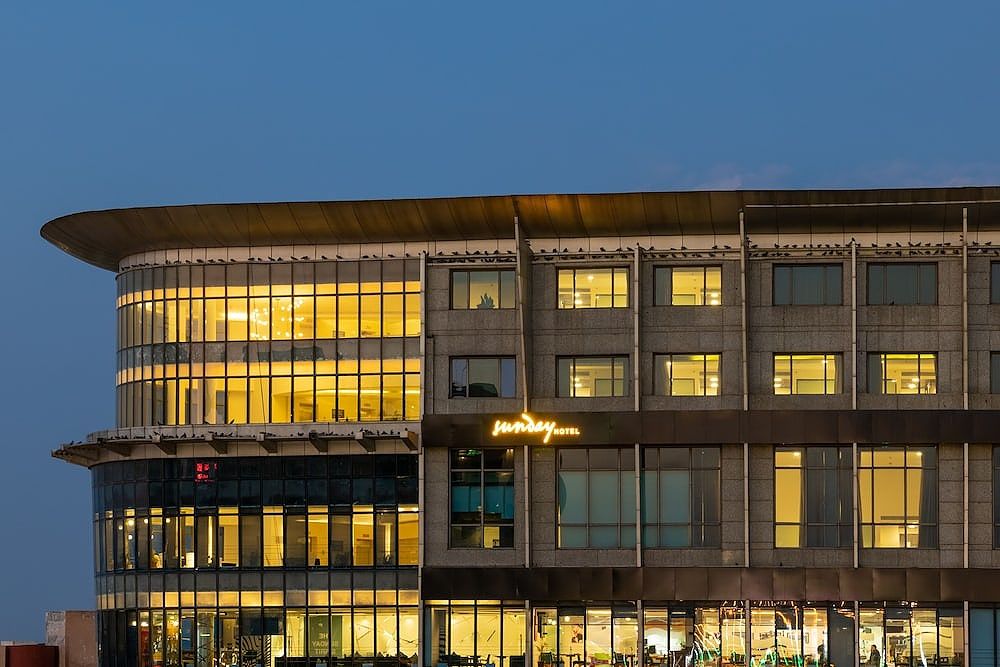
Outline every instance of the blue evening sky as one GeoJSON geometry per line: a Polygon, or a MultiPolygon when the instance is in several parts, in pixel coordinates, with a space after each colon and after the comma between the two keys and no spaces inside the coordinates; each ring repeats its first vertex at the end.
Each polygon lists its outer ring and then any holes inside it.
{"type": "Polygon", "coordinates": [[[0,317],[2,448],[0,468],[0,639],[42,640],[44,610],[94,607],[89,482],[87,471],[50,459],[51,448],[113,424],[113,275],[69,258],[38,238],[38,227],[54,216],[84,209],[175,203],[699,188],[870,187],[1000,183],[998,6],[932,2],[637,3],[245,2],[92,3],[5,0],[0,5],[0,270],[5,289],[0,317]]]}

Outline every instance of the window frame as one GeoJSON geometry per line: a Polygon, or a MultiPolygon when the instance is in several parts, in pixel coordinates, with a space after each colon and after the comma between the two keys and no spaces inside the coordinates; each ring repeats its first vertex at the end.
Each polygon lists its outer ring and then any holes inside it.
{"type": "Polygon", "coordinates": [[[512,550],[516,548],[516,532],[515,528],[517,520],[516,499],[516,464],[514,447],[488,447],[470,448],[454,447],[448,449],[448,549],[467,550],[512,550]],[[455,473],[474,473],[479,472],[479,484],[480,504],[478,528],[481,542],[478,546],[466,545],[456,545],[453,536],[454,527],[474,527],[472,523],[455,522],[452,513],[453,509],[453,477],[455,473]],[[485,510],[486,478],[487,473],[510,473],[511,477],[510,487],[515,508],[510,523],[487,523],[485,510]],[[502,545],[490,547],[485,546],[485,530],[486,526],[495,526],[501,529],[510,526],[511,544],[506,546],[502,545]],[[478,469],[454,467],[453,454],[457,451],[478,450],[481,455],[478,469]],[[486,458],[483,453],[488,450],[497,451],[510,451],[511,468],[486,468],[486,458]]]}
{"type": "Polygon", "coordinates": [[[631,270],[629,266],[615,265],[602,265],[598,266],[556,266],[556,275],[555,306],[556,310],[621,310],[630,308],[632,296],[632,286],[630,282],[630,276],[631,270]],[[611,306],[576,306],[575,297],[577,290],[577,274],[590,271],[611,271],[611,306]],[[572,291],[574,298],[569,306],[562,305],[559,289],[560,279],[563,273],[572,273],[572,291]],[[614,305],[617,297],[616,288],[619,281],[619,272],[624,272],[625,296],[624,305],[614,305]]]}
{"type": "Polygon", "coordinates": [[[684,549],[721,549],[722,513],[722,446],[693,446],[691,447],[640,447],[640,490],[639,497],[640,525],[642,532],[642,548],[667,550],[684,549]],[[682,470],[687,473],[688,491],[688,514],[686,523],[664,521],[660,515],[663,505],[663,487],[659,472],[682,470]],[[693,521],[693,510],[696,503],[694,473],[707,473],[715,473],[715,496],[714,501],[717,514],[714,521],[693,521]],[[659,538],[654,546],[647,543],[645,531],[649,528],[656,530],[659,536],[665,527],[688,527],[688,543],[684,545],[664,545],[659,538]],[[658,459],[655,469],[647,467],[646,453],[656,449],[658,457],[662,450],[680,450],[685,449],[687,456],[686,467],[666,466],[658,459]],[[655,490],[657,518],[655,522],[647,522],[645,513],[646,485],[646,472],[657,473],[655,490]],[[716,466],[696,465],[696,450],[714,450],[716,458],[716,466]],[[709,543],[705,538],[712,528],[718,543],[709,543]],[[696,544],[695,535],[698,530],[702,539],[696,544]]]}
{"type": "Polygon", "coordinates": [[[775,549],[842,549],[852,547],[854,537],[849,537],[846,541],[842,539],[846,529],[847,534],[853,536],[854,530],[853,504],[854,478],[854,465],[852,447],[840,444],[776,446],[772,448],[772,458],[774,471],[772,503],[772,543],[775,549]],[[847,512],[840,511],[840,519],[836,524],[809,522],[809,470],[833,471],[836,478],[838,496],[846,491],[846,498],[836,498],[841,511],[845,502],[849,504],[847,512]],[[802,520],[799,524],[778,521],[777,513],[778,509],[777,470],[799,470],[802,520]],[[809,457],[807,451],[811,448],[833,449],[838,458],[836,466],[808,466],[809,457]],[[810,527],[828,528],[833,527],[837,529],[838,543],[834,545],[809,543],[810,527]],[[777,536],[779,526],[795,525],[800,527],[800,544],[796,546],[779,546],[777,536]],[[778,464],[778,452],[799,452],[801,465],[797,467],[778,464]],[[842,485],[844,472],[848,473],[846,489],[842,485]]]}
{"type": "Polygon", "coordinates": [[[503,310],[514,310],[517,306],[517,283],[516,268],[512,267],[496,268],[476,267],[474,268],[450,268],[449,273],[449,310],[466,311],[473,311],[484,310],[488,311],[503,310]],[[489,273],[491,272],[498,273],[498,301],[502,299],[503,289],[503,279],[502,274],[506,272],[512,274],[514,292],[512,296],[513,302],[509,305],[498,303],[494,308],[482,309],[469,305],[463,308],[455,308],[455,276],[459,273],[467,274],[466,291],[467,301],[469,304],[469,280],[468,275],[474,273],[489,273]]]}
{"type": "Polygon", "coordinates": [[[990,385],[989,394],[1000,394],[1000,352],[996,351],[990,351],[990,385]]]}
{"type": "Polygon", "coordinates": [[[630,371],[629,354],[611,354],[609,355],[562,355],[556,356],[556,368],[555,378],[556,386],[555,397],[560,398],[591,399],[628,397],[630,393],[629,385],[630,371]],[[578,396],[575,392],[575,384],[573,380],[576,374],[575,370],[578,360],[610,359],[611,363],[611,379],[612,393],[607,395],[578,396]],[[568,383],[570,394],[566,395],[560,393],[560,361],[569,360],[571,365],[568,383]],[[616,381],[615,368],[617,360],[623,361],[622,394],[613,394],[616,381]]]}
{"type": "Polygon", "coordinates": [[[992,515],[993,533],[992,548],[995,550],[1000,549],[1000,445],[994,445],[991,452],[992,470],[992,515]]]}
{"type": "Polygon", "coordinates": [[[717,398],[722,395],[722,352],[716,353],[656,353],[653,356],[654,379],[653,396],[671,397],[717,398]],[[716,374],[718,380],[715,393],[709,393],[709,383],[705,382],[704,393],[683,394],[673,393],[673,379],[674,357],[701,357],[703,374],[707,378],[709,357],[714,357],[718,369],[716,374]],[[656,391],[661,373],[661,364],[665,359],[669,359],[671,371],[662,381],[662,386],[667,390],[663,393],[656,391]]]}
{"type": "Polygon", "coordinates": [[[838,352],[829,353],[823,352],[805,352],[785,353],[773,352],[772,357],[772,395],[777,396],[831,396],[843,394],[842,368],[842,354],[838,352]],[[794,386],[791,381],[794,376],[794,365],[795,357],[821,357],[825,359],[832,358],[835,372],[834,382],[835,386],[833,392],[827,392],[828,376],[826,370],[830,363],[824,364],[823,393],[808,393],[796,392],[791,390],[794,386]],[[777,362],[779,357],[787,357],[789,365],[789,391],[786,395],[777,393],[777,362]]]}
{"type": "Polygon", "coordinates": [[[914,261],[900,261],[894,262],[877,261],[866,263],[866,305],[938,305],[940,288],[938,266],[938,262],[914,261]],[[888,282],[885,275],[886,268],[900,266],[913,267],[916,272],[916,302],[896,302],[888,300],[888,282]],[[934,287],[933,299],[929,301],[922,300],[924,296],[921,291],[921,271],[927,267],[933,267],[934,287]],[[874,282],[872,277],[873,269],[882,270],[880,295],[879,293],[877,302],[872,300],[874,282]]]}
{"type": "MultiPolygon", "coordinates": [[[[634,447],[620,446],[597,446],[593,447],[560,447],[555,450],[556,462],[554,479],[555,501],[554,543],[558,551],[576,551],[596,549],[618,549],[633,550],[637,547],[634,541],[630,544],[622,540],[625,530],[631,529],[633,540],[638,539],[635,511],[632,512],[631,523],[624,521],[622,500],[625,496],[622,492],[623,473],[631,473],[634,487],[635,471],[635,462],[634,447]],[[616,469],[618,489],[617,510],[618,518],[616,523],[596,523],[591,520],[592,472],[612,472],[611,468],[594,468],[591,462],[593,450],[613,450],[617,452],[617,465],[616,469]],[[561,518],[560,505],[561,471],[586,472],[586,489],[587,515],[585,523],[564,523],[561,518]],[[608,528],[616,526],[618,536],[616,546],[604,547],[592,545],[591,528],[608,528]],[[587,537],[585,546],[563,546],[560,533],[564,525],[571,528],[584,528],[587,537]],[[568,450],[586,452],[587,463],[585,468],[561,468],[560,463],[561,453],[568,450]],[[623,467],[623,457],[627,454],[630,458],[632,468],[623,467]]],[[[631,497],[635,498],[635,489],[633,488],[631,497]]]]}
{"type": "Polygon", "coordinates": [[[867,359],[868,366],[867,375],[868,393],[877,395],[890,396],[931,396],[939,394],[938,352],[868,352],[867,359]],[[917,393],[902,393],[898,392],[890,393],[885,391],[887,379],[884,370],[887,361],[886,357],[891,355],[916,355],[918,376],[922,373],[924,357],[931,357],[934,373],[934,392],[921,392],[919,384],[917,393]],[[872,390],[873,372],[878,372],[876,392],[872,390]]]}
{"type": "Polygon", "coordinates": [[[812,263],[808,262],[800,262],[796,263],[776,263],[772,265],[772,306],[844,306],[843,287],[844,264],[833,262],[812,263]],[[795,293],[794,286],[796,269],[807,268],[821,268],[823,272],[823,278],[821,282],[823,298],[820,303],[796,303],[794,297],[795,293]],[[777,297],[778,293],[777,287],[778,275],[778,270],[787,270],[789,287],[788,302],[779,302],[777,297]],[[834,268],[839,272],[838,289],[835,302],[830,301],[826,289],[829,285],[829,280],[826,272],[834,268]]]}
{"type": "Polygon", "coordinates": [[[492,399],[517,398],[517,367],[515,355],[459,355],[448,358],[449,382],[448,399],[492,399]],[[455,394],[454,369],[455,362],[466,361],[466,372],[468,376],[469,370],[468,362],[473,359],[482,360],[495,360],[497,364],[498,376],[500,384],[497,388],[498,396],[469,396],[468,392],[472,382],[468,378],[465,386],[466,394],[455,394]],[[503,394],[503,368],[504,362],[509,360],[512,365],[514,373],[509,395],[503,394]]]}
{"type": "Polygon", "coordinates": [[[723,264],[674,264],[672,265],[657,265],[653,267],[653,306],[658,307],[662,306],[677,307],[702,307],[715,308],[725,305],[723,282],[723,264]],[[701,293],[704,301],[704,294],[707,289],[707,273],[709,269],[719,269],[719,304],[703,303],[687,304],[673,303],[673,274],[675,270],[689,270],[702,268],[701,293]],[[663,294],[666,302],[660,302],[659,298],[661,291],[659,287],[664,285],[663,294]]]}
{"type": "Polygon", "coordinates": [[[899,550],[922,549],[940,549],[940,479],[939,450],[935,444],[918,444],[916,445],[867,445],[858,447],[857,481],[858,489],[858,543],[860,549],[892,549],[899,550]],[[875,526],[902,526],[906,535],[906,528],[913,524],[904,517],[897,523],[875,522],[876,492],[879,488],[875,482],[875,470],[903,470],[903,508],[909,505],[909,470],[921,470],[921,487],[925,486],[928,472],[933,475],[934,491],[934,522],[917,521],[918,533],[917,546],[877,546],[874,533],[875,526]],[[902,451],[903,466],[875,466],[875,455],[876,451],[902,451]],[[864,522],[866,512],[862,481],[862,471],[871,471],[870,491],[872,522],[864,522]],[[917,467],[909,464],[909,455],[911,451],[924,452],[928,450],[935,452],[933,466],[926,465],[926,458],[921,454],[921,465],[917,467]],[[925,528],[932,529],[933,545],[920,546],[920,536],[925,528]],[[870,526],[872,530],[872,542],[870,546],[865,546],[865,529],[870,526]],[[865,465],[864,461],[866,452],[871,458],[871,465],[865,465]]]}

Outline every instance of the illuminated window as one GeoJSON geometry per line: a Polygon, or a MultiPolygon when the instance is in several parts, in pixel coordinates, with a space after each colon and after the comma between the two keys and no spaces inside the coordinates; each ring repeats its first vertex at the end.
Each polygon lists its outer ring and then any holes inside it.
{"type": "Polygon", "coordinates": [[[938,495],[936,448],[923,446],[882,446],[860,448],[859,478],[858,482],[861,532],[861,545],[866,548],[937,548],[938,495]]]}
{"type": "Polygon", "coordinates": [[[722,305],[721,266],[678,266],[676,267],[655,267],[654,272],[654,305],[693,306],[717,306],[722,305]]]}
{"type": "Polygon", "coordinates": [[[515,309],[515,269],[492,270],[488,269],[453,269],[451,275],[452,309],[515,309]]]}
{"type": "MultiPolygon", "coordinates": [[[[905,663],[954,666],[968,664],[972,667],[996,664],[991,657],[987,663],[976,659],[979,647],[976,643],[977,620],[974,611],[970,611],[971,633],[970,639],[971,661],[964,663],[963,658],[966,653],[962,606],[936,608],[909,604],[880,606],[861,603],[859,622],[860,627],[858,651],[862,664],[899,665],[905,663]]],[[[988,638],[992,656],[993,630],[990,626],[988,638]]]]}
{"type": "Polygon", "coordinates": [[[633,449],[601,448],[575,448],[558,450],[558,517],[557,531],[559,548],[634,548],[636,543],[635,453],[633,449]]]}
{"type": "Polygon", "coordinates": [[[421,324],[419,261],[405,260],[314,262],[167,267],[130,271],[119,275],[119,350],[117,414],[119,426],[269,423],[415,419],[419,414],[419,362],[416,343],[421,324]],[[386,340],[386,364],[379,365],[382,353],[376,340],[386,340]],[[339,374],[344,390],[337,392],[339,374]]]}
{"type": "Polygon", "coordinates": [[[642,543],[643,548],[666,547],[718,547],[721,539],[720,512],[720,449],[716,447],[697,448],[677,447],[663,448],[643,447],[642,451],[641,506],[643,538],[642,543]]]}
{"type": "Polygon", "coordinates": [[[937,303],[937,265],[933,263],[897,263],[869,263],[867,276],[868,280],[868,305],[913,305],[917,304],[932,305],[937,303]]]}
{"type": "Polygon", "coordinates": [[[868,386],[870,392],[885,394],[935,394],[937,389],[936,354],[932,353],[869,353],[868,358],[868,386]]]}
{"type": "Polygon", "coordinates": [[[773,305],[842,305],[843,268],[841,264],[789,264],[787,265],[775,265],[773,269],[773,305]]]}
{"type": "Polygon", "coordinates": [[[452,547],[495,548],[514,547],[514,449],[487,448],[483,449],[451,449],[450,516],[450,543],[452,547]]]}
{"type": "Polygon", "coordinates": [[[558,309],[621,308],[628,307],[629,286],[627,268],[601,268],[558,269],[558,309]]]}
{"type": "Polygon", "coordinates": [[[527,624],[524,607],[500,608],[497,603],[462,601],[449,605],[445,601],[425,608],[425,665],[523,665],[524,661],[526,639],[531,631],[527,624]]]}
{"type": "Polygon", "coordinates": [[[811,446],[794,448],[778,447],[775,451],[774,509],[775,513],[774,543],[777,548],[821,547],[845,547],[852,545],[853,516],[851,447],[811,446]]]}
{"type": "Polygon", "coordinates": [[[557,359],[557,395],[561,397],[615,397],[627,395],[626,382],[628,356],[616,356],[614,357],[562,357],[557,359]]]}
{"type": "Polygon", "coordinates": [[[683,355],[679,354],[654,355],[656,373],[654,377],[655,385],[654,390],[657,395],[680,396],[718,396],[720,391],[720,354],[683,355]]]}
{"type": "Polygon", "coordinates": [[[478,398],[501,397],[507,398],[515,396],[515,357],[468,357],[468,358],[451,358],[451,381],[449,398],[478,398]]]}
{"type": "Polygon", "coordinates": [[[840,355],[832,354],[795,354],[791,355],[775,354],[773,387],[775,395],[808,394],[839,394],[838,371],[840,355]]]}

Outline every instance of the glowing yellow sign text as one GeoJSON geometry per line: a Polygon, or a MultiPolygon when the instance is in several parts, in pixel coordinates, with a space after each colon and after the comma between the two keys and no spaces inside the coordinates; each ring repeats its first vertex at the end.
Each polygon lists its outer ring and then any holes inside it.
{"type": "Polygon", "coordinates": [[[526,413],[521,413],[521,421],[495,420],[492,432],[493,437],[524,434],[534,435],[543,434],[542,443],[548,444],[553,436],[560,436],[575,437],[580,435],[580,428],[573,426],[561,426],[553,420],[536,420],[526,413]]]}

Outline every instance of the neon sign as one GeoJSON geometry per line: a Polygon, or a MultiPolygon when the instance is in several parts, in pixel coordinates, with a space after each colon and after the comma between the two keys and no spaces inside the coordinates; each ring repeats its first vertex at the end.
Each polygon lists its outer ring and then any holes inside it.
{"type": "Polygon", "coordinates": [[[576,437],[581,435],[579,427],[559,425],[556,421],[541,419],[537,420],[526,413],[521,413],[521,421],[511,421],[499,419],[494,422],[491,436],[496,437],[511,435],[542,435],[542,443],[548,444],[553,436],[560,437],[576,437]]]}

